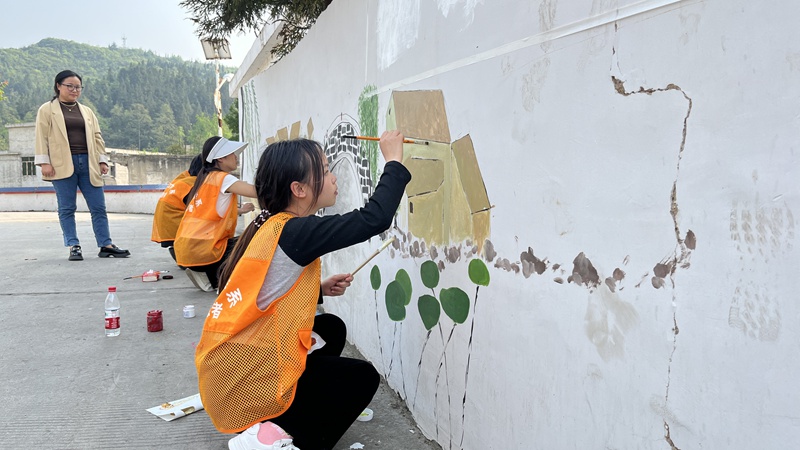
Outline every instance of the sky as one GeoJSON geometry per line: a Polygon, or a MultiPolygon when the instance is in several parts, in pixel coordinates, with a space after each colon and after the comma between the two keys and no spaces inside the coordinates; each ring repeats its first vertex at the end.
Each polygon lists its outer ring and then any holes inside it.
{"type": "MultiPolygon", "coordinates": [[[[106,47],[114,43],[122,47],[150,50],[161,56],[179,56],[188,60],[205,61],[203,50],[188,11],[179,5],[180,0],[136,0],[132,1],[106,0],[85,0],[78,2],[69,2],[61,0],[15,0],[6,2],[0,8],[0,48],[20,48],[34,44],[47,37],[69,40],[97,46],[106,47]]],[[[254,32],[245,35],[237,34],[229,37],[232,60],[221,60],[225,66],[239,66],[256,38],[254,32]]]]}

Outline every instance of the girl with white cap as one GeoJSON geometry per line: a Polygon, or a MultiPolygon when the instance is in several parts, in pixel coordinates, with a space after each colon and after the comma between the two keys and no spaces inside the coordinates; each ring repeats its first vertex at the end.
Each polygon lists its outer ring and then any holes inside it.
{"type": "Polygon", "coordinates": [[[190,200],[180,224],[174,244],[175,255],[178,265],[187,268],[186,274],[199,289],[206,291],[215,291],[218,286],[217,271],[235,245],[236,239],[235,234],[238,215],[255,210],[252,203],[245,203],[241,208],[237,208],[237,194],[256,199],[256,190],[252,184],[242,181],[230,173],[238,168],[238,155],[246,148],[247,143],[228,140],[222,137],[214,136],[205,141],[202,153],[203,167],[198,174],[194,186],[187,196],[190,200]],[[204,280],[203,271],[209,280],[204,280]]]}

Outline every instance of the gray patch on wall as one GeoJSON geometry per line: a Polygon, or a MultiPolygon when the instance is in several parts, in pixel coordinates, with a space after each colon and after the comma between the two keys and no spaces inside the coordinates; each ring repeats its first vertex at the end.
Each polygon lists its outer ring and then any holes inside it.
{"type": "Polygon", "coordinates": [[[540,275],[544,273],[547,268],[546,262],[538,258],[534,255],[531,247],[530,246],[526,252],[521,253],[520,257],[522,268],[523,277],[528,278],[535,272],[540,275]]]}
{"type": "Polygon", "coordinates": [[[600,279],[596,269],[593,266],[590,260],[589,260],[582,251],[573,261],[573,268],[572,275],[568,278],[568,282],[573,282],[577,284],[582,284],[590,288],[596,288],[600,283],[600,279]]]}

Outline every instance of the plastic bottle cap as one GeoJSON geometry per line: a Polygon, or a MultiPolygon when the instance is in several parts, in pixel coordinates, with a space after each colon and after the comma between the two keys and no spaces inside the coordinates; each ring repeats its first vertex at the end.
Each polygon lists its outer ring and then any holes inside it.
{"type": "Polygon", "coordinates": [[[373,411],[369,408],[365,408],[365,409],[357,418],[358,421],[367,422],[365,421],[370,421],[373,417],[373,411]]]}
{"type": "Polygon", "coordinates": [[[112,286],[108,288],[108,291],[111,292],[116,292],[116,287],[114,286],[112,286]]]}

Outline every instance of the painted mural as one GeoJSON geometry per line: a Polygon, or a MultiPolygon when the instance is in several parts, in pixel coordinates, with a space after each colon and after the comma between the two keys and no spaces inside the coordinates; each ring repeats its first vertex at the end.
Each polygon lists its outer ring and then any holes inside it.
{"type": "Polygon", "coordinates": [[[787,128],[800,87],[786,84],[800,72],[800,48],[779,57],[756,41],[731,36],[729,30],[782,21],[783,14],[743,2],[589,0],[571,3],[549,0],[531,3],[504,1],[490,9],[480,1],[392,2],[333,2],[329,17],[350,17],[347,25],[322,17],[298,51],[258,77],[246,101],[262,100],[260,143],[303,136],[319,140],[340,185],[338,203],[321,214],[345,213],[366,203],[382,173],[378,143],[344,138],[350,135],[379,136],[384,129],[398,129],[418,143],[405,145],[404,164],[413,175],[392,227],[381,236],[323,259],[323,273],[350,271],[390,238],[390,247],[363,268],[346,299],[325,306],[348,321],[348,336],[404,400],[424,434],[446,449],[513,448],[781,448],[800,434],[790,418],[793,387],[800,365],[775,365],[796,351],[797,333],[790,323],[796,312],[786,271],[797,252],[795,226],[797,164],[792,163],[796,140],[787,128]],[[325,87],[305,69],[308,60],[330,68],[345,53],[350,65],[326,73],[325,87]],[[780,106],[781,120],[759,101],[768,95],[780,106]],[[710,78],[701,68],[715,64],[729,71],[710,78]],[[770,68],[770,83],[756,82],[759,67],[770,68]],[[263,109],[264,99],[282,101],[281,108],[263,109]],[[735,60],[760,59],[743,71],[735,60]],[[760,89],[742,89],[742,78],[760,89]],[[331,35],[336,37],[337,52],[330,52],[331,35]]]}
{"type": "MultiPolygon", "coordinates": [[[[682,237],[677,221],[678,203],[674,184],[671,194],[676,243],[674,250],[665,249],[665,256],[633,284],[626,282],[628,256],[607,276],[600,273],[582,251],[570,262],[557,262],[535,255],[532,242],[520,255],[498,255],[491,240],[489,197],[469,134],[452,140],[449,129],[444,95],[441,90],[426,91],[392,91],[386,110],[386,129],[400,129],[406,137],[423,143],[406,144],[403,162],[413,177],[406,189],[407,201],[401,209],[395,226],[380,237],[384,240],[394,237],[390,258],[410,258],[418,261],[419,271],[410,273],[404,269],[393,271],[373,264],[370,273],[370,283],[375,293],[375,324],[385,379],[391,379],[395,367],[400,374],[399,394],[414,410],[421,385],[428,384],[434,398],[435,439],[449,448],[459,448],[463,444],[469,387],[469,371],[480,287],[490,285],[490,268],[528,277],[550,275],[554,283],[563,285],[573,284],[602,295],[591,297],[584,316],[586,337],[604,361],[624,359],[626,334],[640,323],[638,311],[617,292],[627,289],[662,288],[673,280],[676,270],[689,268],[698,237],[690,230],[682,237]],[[403,352],[394,347],[402,341],[402,323],[411,314],[425,325],[426,335],[417,361],[404,361],[403,352]],[[467,354],[463,368],[463,384],[450,387],[455,369],[447,356],[455,351],[453,337],[458,326],[469,327],[467,344],[457,352],[467,354]],[[450,266],[463,267],[466,262],[468,285],[439,286],[440,274],[450,266]],[[380,317],[384,313],[394,323],[391,335],[384,337],[380,317]],[[436,352],[427,347],[433,335],[439,341],[436,352]],[[416,376],[407,393],[406,376],[415,372],[416,376]],[[414,291],[413,286],[421,284],[431,292],[414,291]],[[433,375],[423,379],[424,372],[433,375]]],[[[375,135],[378,111],[369,94],[374,89],[367,85],[359,98],[359,120],[341,112],[326,130],[322,144],[332,172],[336,175],[340,194],[334,206],[320,211],[320,215],[344,213],[363,206],[377,183],[377,146],[343,137],[354,135],[375,135]]],[[[278,130],[266,143],[301,137],[313,138],[313,126],[310,118],[304,128],[300,120],[278,130]]],[[[612,78],[614,88],[622,96],[680,91],[688,103],[684,124],[684,140],[691,110],[691,99],[676,86],[626,93],[623,82],[612,78]]],[[[685,142],[677,150],[679,162],[685,142]]],[[[732,313],[732,322],[739,318],[732,313]]]]}

